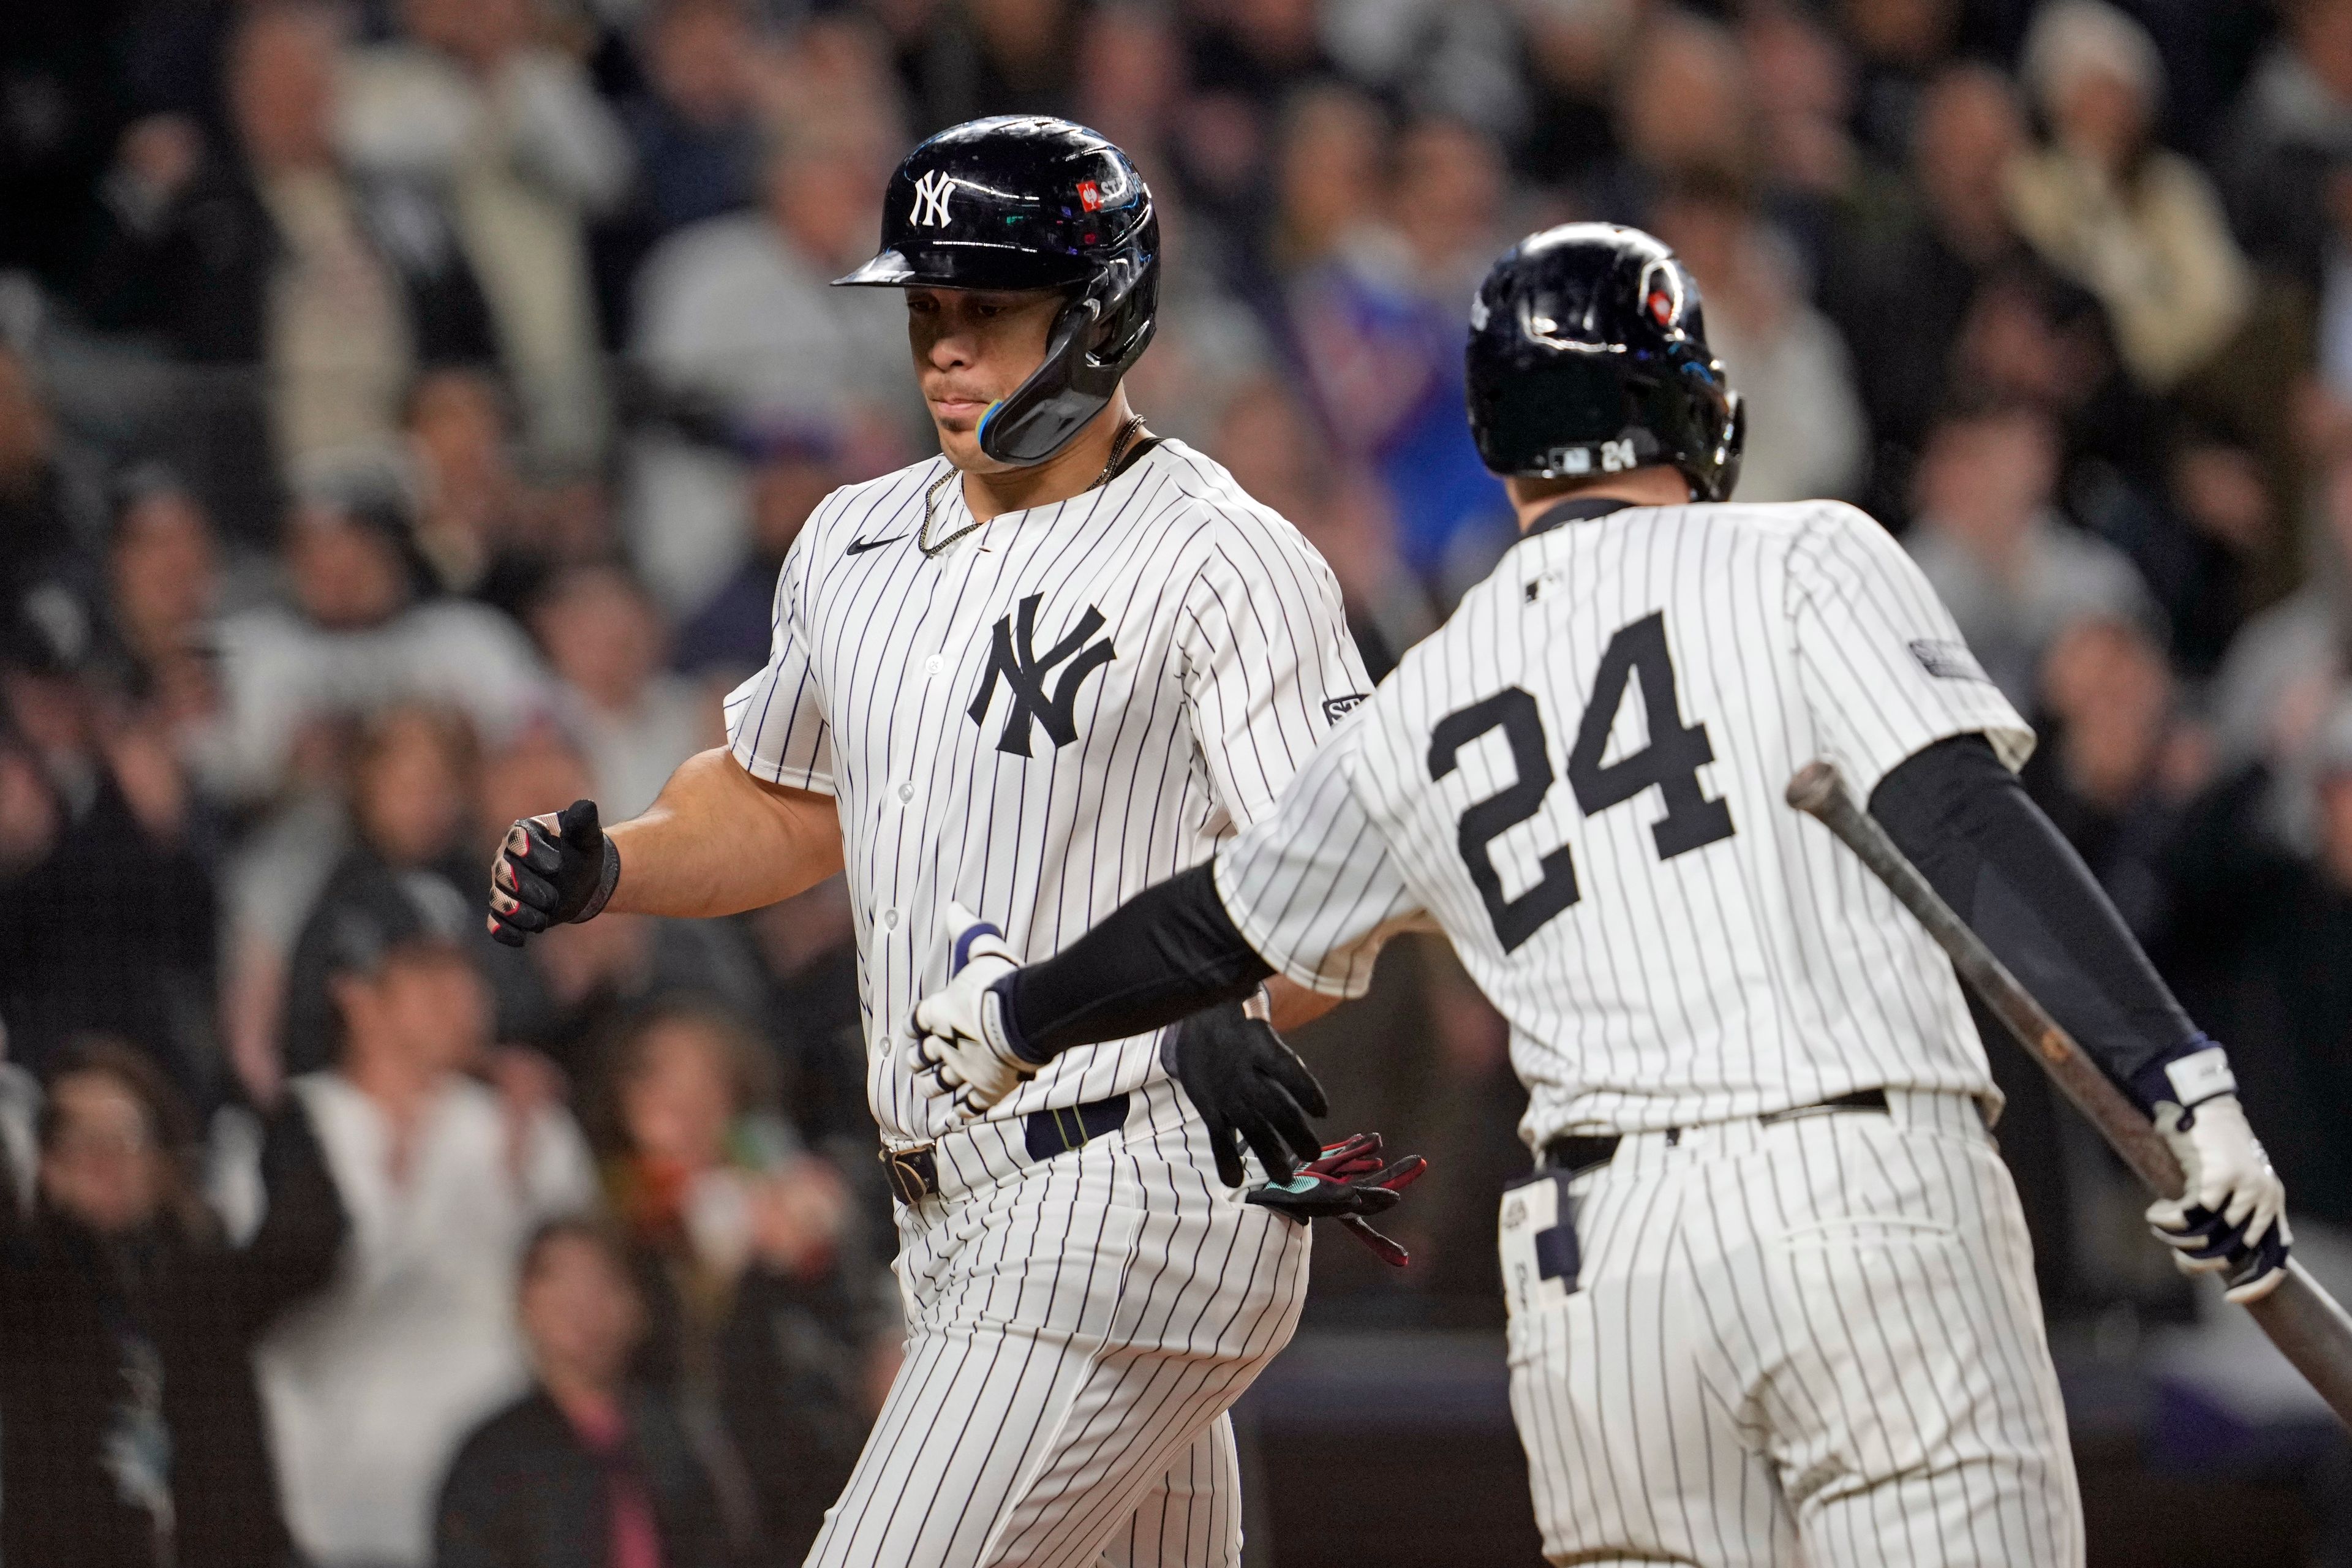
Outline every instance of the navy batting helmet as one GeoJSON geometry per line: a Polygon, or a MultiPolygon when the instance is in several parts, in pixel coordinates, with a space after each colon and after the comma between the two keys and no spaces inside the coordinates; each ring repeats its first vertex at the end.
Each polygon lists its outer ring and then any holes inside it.
{"type": "Polygon", "coordinates": [[[981,449],[997,461],[1030,466],[1052,457],[1108,405],[1122,377],[1147,348],[1155,329],[1160,258],[1158,225],[1150,192],[1124,152],[1094,131],[1049,116],[981,119],[945,131],[919,145],[898,168],[885,195],[881,251],[871,260],[836,281],[837,285],[992,289],[1062,289],[1068,299],[1051,327],[1045,363],[1018,388],[988,409],[978,428],[981,449]]]}
{"type": "Polygon", "coordinates": [[[1528,237],[1495,264],[1475,298],[1466,353],[1468,416],[1486,467],[1498,474],[1534,478],[1583,477],[1660,462],[1676,467],[1701,500],[1726,500],[1737,481],[1745,426],[1742,403],[1706,343],[1697,284],[1663,242],[1639,230],[1604,224],[1569,224],[1528,237]]]}

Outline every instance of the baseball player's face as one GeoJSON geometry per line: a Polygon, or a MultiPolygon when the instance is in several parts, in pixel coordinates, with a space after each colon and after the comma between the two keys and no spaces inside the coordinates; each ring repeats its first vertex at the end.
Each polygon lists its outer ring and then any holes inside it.
{"type": "Polygon", "coordinates": [[[942,450],[961,470],[992,471],[1009,467],[982,455],[977,431],[986,408],[1018,387],[1043,363],[1050,328],[1063,296],[1055,290],[998,291],[912,289],[907,290],[909,338],[920,388],[940,436],[942,450]]]}

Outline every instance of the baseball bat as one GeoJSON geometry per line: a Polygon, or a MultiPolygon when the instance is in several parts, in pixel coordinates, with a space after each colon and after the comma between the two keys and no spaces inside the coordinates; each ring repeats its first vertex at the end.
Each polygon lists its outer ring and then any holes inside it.
{"type": "MultiPolygon", "coordinates": [[[[1785,791],[1790,805],[1817,818],[1850,847],[1921,922],[1966,981],[2152,1192],[2168,1198],[2181,1194],[2186,1179],[2170,1148],[2153,1126],[1937,893],[1880,825],[1861,807],[1832,763],[1816,760],[1795,773],[1785,791]]],[[[2346,1426],[2352,1430],[2352,1317],[2290,1256],[2282,1284],[2245,1310],[2346,1426]]]]}

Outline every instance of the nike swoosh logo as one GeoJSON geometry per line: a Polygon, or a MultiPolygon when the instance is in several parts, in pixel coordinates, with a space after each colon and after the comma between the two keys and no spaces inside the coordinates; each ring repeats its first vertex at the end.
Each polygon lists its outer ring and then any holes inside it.
{"type": "Polygon", "coordinates": [[[904,534],[882,539],[852,541],[845,548],[845,554],[852,555],[878,548],[902,540],[909,536],[904,534]]]}

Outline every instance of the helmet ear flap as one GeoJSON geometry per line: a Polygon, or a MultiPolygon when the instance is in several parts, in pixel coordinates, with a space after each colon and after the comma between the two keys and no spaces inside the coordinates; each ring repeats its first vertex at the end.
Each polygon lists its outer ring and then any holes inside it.
{"type": "Polygon", "coordinates": [[[986,411],[978,432],[980,448],[992,460],[1027,467],[1051,458],[1108,404],[1127,371],[1139,360],[1156,331],[1158,258],[1155,249],[1138,263],[1118,262],[1108,267],[1058,312],[1050,331],[1045,361],[1013,392],[986,411]]]}

